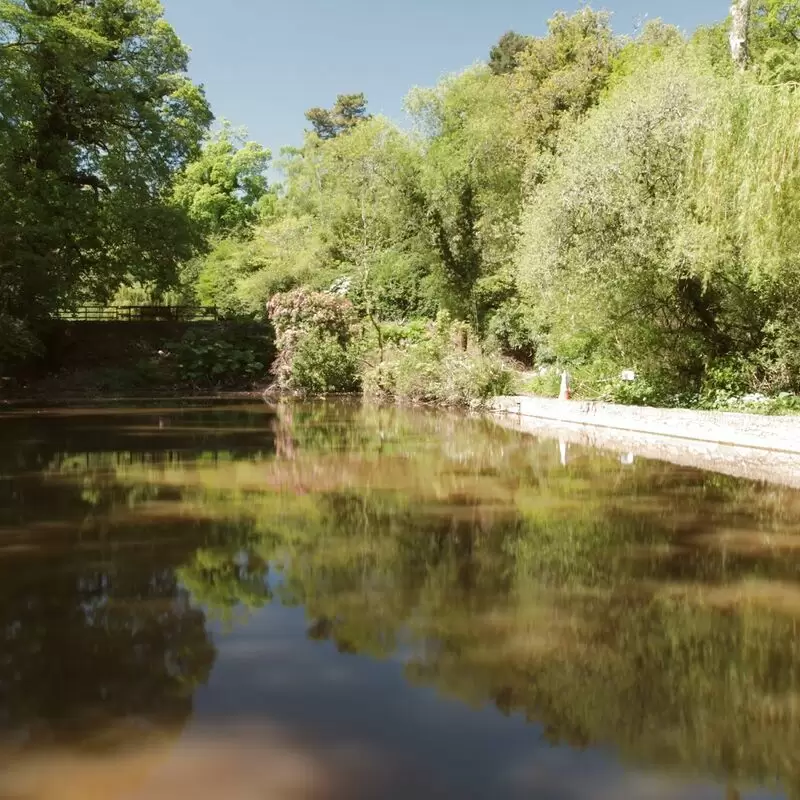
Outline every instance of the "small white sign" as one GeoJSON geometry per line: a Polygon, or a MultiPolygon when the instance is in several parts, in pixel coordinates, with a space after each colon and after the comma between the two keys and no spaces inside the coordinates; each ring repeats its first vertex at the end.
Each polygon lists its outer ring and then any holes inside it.
{"type": "Polygon", "coordinates": [[[632,382],[636,380],[636,374],[634,370],[624,370],[621,374],[621,380],[628,382],[632,382]]]}

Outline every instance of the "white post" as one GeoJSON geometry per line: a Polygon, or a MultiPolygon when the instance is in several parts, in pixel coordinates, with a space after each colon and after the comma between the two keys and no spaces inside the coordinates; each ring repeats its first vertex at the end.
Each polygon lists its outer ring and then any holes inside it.
{"type": "Polygon", "coordinates": [[[570,383],[570,376],[567,371],[562,372],[561,385],[559,397],[560,400],[569,400],[571,396],[570,383]]]}

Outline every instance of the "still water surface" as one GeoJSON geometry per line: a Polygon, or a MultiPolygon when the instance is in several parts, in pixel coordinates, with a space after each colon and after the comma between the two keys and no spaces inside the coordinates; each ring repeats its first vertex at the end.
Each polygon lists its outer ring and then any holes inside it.
{"type": "Polygon", "coordinates": [[[620,462],[619,455],[570,447],[565,467],[558,441],[529,438],[480,419],[329,403],[304,406],[230,405],[16,411],[0,413],[0,797],[4,800],[206,800],[417,798],[798,798],[800,791],[800,492],[651,461],[620,462]]]}

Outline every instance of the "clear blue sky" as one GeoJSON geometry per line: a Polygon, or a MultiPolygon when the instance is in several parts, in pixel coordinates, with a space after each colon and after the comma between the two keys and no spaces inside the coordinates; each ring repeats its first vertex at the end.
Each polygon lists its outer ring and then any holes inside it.
{"type": "MultiPolygon", "coordinates": [[[[575,10],[580,4],[572,0],[347,0],[163,0],[168,19],[192,50],[191,75],[204,85],[216,116],[247,127],[252,138],[271,148],[276,156],[281,145],[302,143],[305,110],[313,106],[330,106],[338,93],[366,92],[371,113],[381,113],[403,123],[402,101],[410,86],[435,84],[441,76],[486,59],[493,43],[508,29],[539,36],[546,31],[546,21],[556,9],[575,10]]],[[[615,31],[629,34],[643,17],[659,17],[686,30],[726,17],[731,0],[607,0],[604,6],[613,12],[615,31]]]]}

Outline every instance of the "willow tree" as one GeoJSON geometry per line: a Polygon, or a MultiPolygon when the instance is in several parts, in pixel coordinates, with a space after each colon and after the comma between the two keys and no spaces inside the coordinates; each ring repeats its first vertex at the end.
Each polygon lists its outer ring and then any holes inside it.
{"type": "Polygon", "coordinates": [[[757,330],[751,335],[750,348],[756,350],[754,369],[763,389],[797,389],[800,385],[800,230],[795,222],[800,216],[800,98],[792,86],[762,86],[744,77],[725,86],[716,98],[710,113],[711,119],[692,167],[691,190],[697,212],[706,233],[697,255],[705,266],[721,261],[742,266],[739,285],[751,295],[753,308],[763,308],[757,330]]]}
{"type": "Polygon", "coordinates": [[[669,380],[699,373],[706,358],[727,348],[728,337],[715,288],[703,283],[694,259],[696,226],[685,190],[688,162],[709,104],[710,84],[677,54],[632,75],[608,100],[599,106],[564,147],[547,180],[531,195],[522,216],[522,237],[518,257],[519,280],[556,356],[573,363],[604,363],[615,372],[621,365],[635,366],[643,373],[669,380]]]}

